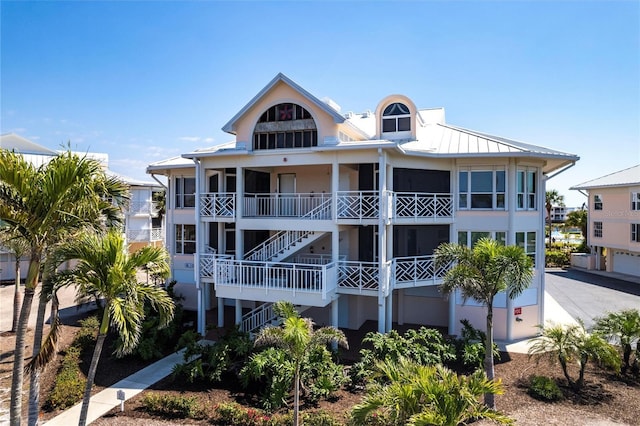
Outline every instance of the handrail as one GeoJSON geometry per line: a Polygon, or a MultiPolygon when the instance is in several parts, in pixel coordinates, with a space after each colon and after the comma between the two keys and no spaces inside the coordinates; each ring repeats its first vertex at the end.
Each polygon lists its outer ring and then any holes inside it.
{"type": "Polygon", "coordinates": [[[273,308],[273,303],[266,302],[242,316],[240,326],[240,330],[246,332],[251,333],[260,328],[271,321],[276,318],[273,308]]]}
{"type": "Polygon", "coordinates": [[[437,266],[435,262],[435,256],[431,255],[425,255],[423,256],[401,257],[392,259],[392,273],[394,283],[402,285],[410,284],[416,286],[421,282],[430,282],[435,285],[443,278],[450,266],[450,265],[437,266]]]}
{"type": "Polygon", "coordinates": [[[243,197],[244,202],[243,217],[255,217],[314,218],[308,214],[320,206],[324,205],[327,200],[331,200],[331,195],[324,193],[256,193],[246,193],[243,197]]]}
{"type": "Polygon", "coordinates": [[[379,217],[380,211],[380,197],[378,191],[337,191],[337,212],[336,214],[338,219],[360,219],[375,218],[379,217]]]}
{"type": "Polygon", "coordinates": [[[273,235],[262,243],[245,254],[245,259],[253,261],[266,261],[270,260],[277,255],[281,253],[292,245],[298,243],[308,236],[313,234],[316,232],[306,230],[304,231],[281,231],[273,235]]]}
{"type": "Polygon", "coordinates": [[[451,194],[447,193],[425,193],[403,192],[397,192],[389,191],[392,202],[392,215],[396,218],[432,218],[453,217],[453,198],[451,194]]]}
{"type": "Polygon", "coordinates": [[[235,212],[236,208],[235,204],[236,194],[231,192],[227,193],[215,192],[217,193],[200,193],[200,216],[207,217],[235,217],[235,212]]]}

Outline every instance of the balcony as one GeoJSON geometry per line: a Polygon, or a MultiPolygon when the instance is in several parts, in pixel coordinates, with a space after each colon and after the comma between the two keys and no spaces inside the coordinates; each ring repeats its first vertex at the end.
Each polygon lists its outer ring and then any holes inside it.
{"type": "Polygon", "coordinates": [[[233,259],[228,256],[219,256],[212,254],[200,254],[200,274],[203,280],[215,283],[217,297],[237,298],[267,302],[274,302],[280,300],[289,300],[296,304],[325,307],[331,300],[331,294],[335,292],[336,274],[336,264],[315,265],[311,264],[279,263],[246,261],[233,259]]]}
{"type": "MultiPolygon", "coordinates": [[[[381,197],[379,191],[338,191],[336,195],[336,213],[333,213],[333,196],[324,193],[268,194],[244,194],[243,199],[243,218],[297,219],[316,220],[336,220],[344,224],[358,224],[379,219],[381,212],[384,218],[397,223],[403,223],[428,220],[439,221],[447,221],[453,218],[453,198],[451,194],[417,193],[409,193],[386,191],[381,197]]],[[[236,216],[236,195],[232,193],[205,193],[200,195],[200,218],[224,221],[234,221],[236,216]]]]}
{"type": "Polygon", "coordinates": [[[156,202],[150,201],[130,201],[129,206],[128,213],[134,215],[151,215],[155,216],[158,212],[158,207],[156,202]]]}
{"type": "Polygon", "coordinates": [[[200,254],[200,276],[205,281],[215,283],[217,297],[223,297],[270,302],[281,300],[289,300],[298,304],[313,306],[326,306],[330,301],[330,295],[334,293],[373,296],[377,296],[381,282],[384,295],[393,289],[440,285],[449,266],[436,268],[433,256],[406,257],[393,259],[382,266],[375,262],[367,262],[340,260],[334,263],[327,263],[327,259],[315,258],[304,258],[308,263],[282,263],[236,260],[227,255],[200,254]]]}
{"type": "Polygon", "coordinates": [[[128,242],[147,242],[164,241],[164,228],[153,228],[151,229],[132,230],[130,229],[126,231],[126,237],[128,242]]]}

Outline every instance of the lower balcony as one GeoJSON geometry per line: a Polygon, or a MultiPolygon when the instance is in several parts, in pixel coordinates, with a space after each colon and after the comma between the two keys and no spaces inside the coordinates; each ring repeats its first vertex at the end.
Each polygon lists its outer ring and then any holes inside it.
{"type": "Polygon", "coordinates": [[[126,238],[129,243],[136,242],[149,242],[164,241],[164,228],[153,228],[151,229],[142,229],[136,230],[128,229],[126,232],[126,238]]]}

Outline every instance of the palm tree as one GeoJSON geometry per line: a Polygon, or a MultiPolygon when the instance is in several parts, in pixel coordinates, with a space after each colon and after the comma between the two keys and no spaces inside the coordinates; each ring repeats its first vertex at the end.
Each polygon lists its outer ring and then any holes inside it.
{"type": "Polygon", "coordinates": [[[313,322],[308,318],[302,318],[290,302],[281,301],[275,303],[273,309],[277,316],[284,321],[281,327],[265,327],[259,333],[255,342],[255,346],[274,346],[282,348],[294,364],[294,426],[300,425],[299,412],[300,374],[302,363],[309,353],[319,346],[335,343],[348,349],[346,337],[342,331],[333,327],[323,327],[314,331],[313,322]]]}
{"type": "Polygon", "coordinates": [[[547,357],[551,361],[559,361],[564,375],[569,385],[574,391],[579,392],[584,385],[584,375],[587,363],[591,360],[596,361],[598,365],[619,369],[620,361],[618,354],[615,348],[598,335],[588,333],[580,321],[578,324],[563,325],[559,324],[551,324],[547,326],[538,326],[541,330],[541,335],[533,339],[528,351],[530,356],[547,357]],[[579,369],[578,379],[574,380],[569,373],[569,366],[571,362],[576,362],[579,369]]]}
{"type": "Polygon", "coordinates": [[[630,361],[634,343],[636,347],[636,357],[634,363],[637,366],[640,362],[639,358],[640,352],[640,310],[636,309],[630,309],[617,312],[608,313],[605,317],[596,318],[596,323],[593,331],[622,346],[623,356],[622,374],[632,367],[630,361]]]}
{"type": "Polygon", "coordinates": [[[10,231],[6,225],[0,228],[0,247],[3,247],[9,251],[15,258],[15,275],[13,311],[13,316],[11,332],[15,333],[17,331],[20,309],[22,301],[22,292],[20,287],[21,279],[21,258],[28,252],[29,248],[28,242],[15,231],[10,231]]]}
{"type": "Polygon", "coordinates": [[[588,214],[587,210],[579,209],[581,210],[576,210],[568,213],[565,220],[565,225],[579,227],[581,231],[582,237],[586,239],[587,237],[588,214]]]}
{"type": "Polygon", "coordinates": [[[36,168],[20,155],[0,148],[0,219],[29,243],[29,266],[25,282],[24,295],[17,326],[11,391],[10,424],[16,426],[21,424],[22,396],[27,324],[34,296],[39,283],[40,267],[49,245],[59,240],[59,236],[72,230],[87,226],[102,227],[120,220],[121,205],[127,200],[127,186],[119,180],[106,176],[99,162],[75,155],[68,151],[55,157],[48,163],[36,168]]]}
{"type": "Polygon", "coordinates": [[[482,371],[478,370],[470,376],[459,375],[441,365],[429,366],[419,364],[402,357],[399,361],[387,359],[376,362],[376,370],[383,380],[372,382],[362,403],[355,405],[352,411],[352,420],[359,425],[370,424],[374,414],[381,414],[386,424],[421,426],[432,425],[455,426],[486,418],[504,424],[511,424],[512,420],[500,413],[483,405],[478,399],[483,393],[502,394],[504,389],[499,381],[488,380],[482,371]]]}
{"type": "MultiPolygon", "coordinates": [[[[503,246],[493,239],[481,238],[472,249],[455,243],[443,243],[434,251],[437,267],[445,267],[449,265],[453,265],[444,276],[440,289],[443,293],[448,295],[456,290],[460,290],[465,301],[471,298],[481,303],[487,308],[486,325],[485,356],[484,361],[485,372],[489,380],[494,380],[493,339],[493,300],[498,293],[506,291],[509,298],[513,299],[522,293],[529,285],[533,277],[532,261],[519,246],[503,246]]],[[[485,404],[490,408],[495,408],[495,401],[493,393],[485,393],[485,404]]]]}
{"type": "Polygon", "coordinates": [[[552,241],[551,232],[551,210],[554,205],[564,206],[564,196],[560,195],[558,191],[554,189],[546,191],[545,196],[545,204],[547,215],[547,219],[549,231],[548,243],[548,247],[551,247],[551,239],[552,241]]]}
{"type": "Polygon", "coordinates": [[[86,233],[80,236],[69,245],[61,248],[62,258],[78,260],[78,265],[66,276],[78,286],[79,295],[98,295],[104,299],[104,308],[94,351],[88,373],[79,422],[80,426],[85,426],[92,387],[103,345],[110,326],[114,327],[119,335],[121,344],[115,349],[118,356],[130,353],[138,343],[144,318],[144,303],[148,302],[159,314],[160,326],[164,327],[172,320],[174,312],[174,302],[164,289],[139,282],[136,274],[144,269],[150,269],[153,273],[167,277],[170,271],[167,252],[164,248],[144,247],[132,254],[128,253],[122,233],[111,229],[104,235],[86,233]]]}

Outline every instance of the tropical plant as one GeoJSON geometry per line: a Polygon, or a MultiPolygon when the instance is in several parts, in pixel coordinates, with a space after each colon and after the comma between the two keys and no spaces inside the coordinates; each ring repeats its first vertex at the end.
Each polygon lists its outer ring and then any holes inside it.
{"type": "MultiPolygon", "coordinates": [[[[485,355],[484,362],[485,372],[490,381],[494,379],[493,339],[493,304],[495,296],[501,292],[506,292],[509,298],[514,298],[521,294],[529,285],[533,277],[532,261],[519,246],[503,246],[496,241],[486,238],[481,238],[472,249],[456,243],[443,243],[434,251],[437,268],[452,265],[445,275],[440,289],[443,293],[448,295],[459,289],[464,300],[471,298],[479,302],[487,308],[486,325],[485,355]]],[[[486,393],[485,398],[485,404],[491,408],[495,408],[495,401],[493,393],[486,393]]]]}
{"type": "Polygon", "coordinates": [[[376,370],[385,380],[372,381],[362,402],[354,407],[351,414],[353,423],[358,425],[383,424],[396,426],[405,425],[460,425],[485,418],[504,424],[511,424],[512,420],[503,414],[485,406],[477,399],[484,394],[503,394],[502,384],[498,381],[488,380],[482,371],[478,370],[470,376],[458,375],[442,365],[425,366],[402,358],[397,362],[387,360],[376,363],[376,370]]]}
{"type": "Polygon", "coordinates": [[[356,387],[364,385],[371,373],[376,361],[388,360],[397,361],[402,357],[422,365],[447,364],[455,361],[456,357],[454,346],[445,340],[438,330],[421,327],[417,330],[411,329],[401,335],[394,329],[386,333],[372,332],[367,333],[362,341],[363,345],[370,345],[370,349],[365,347],[360,350],[360,360],[350,368],[351,385],[356,387]]]}
{"type": "MultiPolygon", "coordinates": [[[[0,148],[0,220],[5,221],[12,232],[16,232],[29,243],[29,264],[17,328],[11,391],[10,424],[16,426],[21,424],[22,396],[27,323],[33,301],[40,279],[41,264],[47,252],[49,245],[60,240],[60,236],[73,230],[89,226],[98,228],[121,221],[120,208],[127,198],[127,186],[117,179],[107,177],[99,162],[85,157],[80,157],[68,151],[53,158],[46,164],[36,167],[27,161],[20,155],[0,148]]],[[[31,425],[38,419],[29,419],[31,425]]]]}
{"type": "Polygon", "coordinates": [[[551,378],[544,376],[532,376],[527,391],[528,394],[535,398],[543,401],[552,402],[557,401],[563,398],[562,392],[555,381],[551,378]]]}
{"type": "Polygon", "coordinates": [[[565,220],[565,225],[567,226],[578,227],[581,231],[582,237],[586,239],[587,235],[588,215],[588,211],[583,209],[578,209],[580,210],[575,210],[568,213],[565,220]]]}
{"type": "MultiPolygon", "coordinates": [[[[462,319],[460,322],[462,326],[460,338],[453,342],[456,347],[456,356],[459,362],[467,369],[475,369],[483,367],[485,356],[485,349],[486,333],[473,327],[468,319],[462,319]]],[[[492,349],[492,355],[495,359],[500,357],[500,352],[497,344],[494,343],[492,349]]]]}
{"type": "Polygon", "coordinates": [[[313,323],[309,318],[302,318],[290,302],[279,301],[274,304],[273,309],[277,316],[282,319],[282,325],[278,327],[265,327],[259,333],[255,342],[255,346],[273,346],[283,349],[293,363],[294,369],[294,426],[300,425],[299,412],[300,382],[300,376],[302,365],[309,353],[319,346],[323,347],[329,344],[334,343],[344,347],[348,347],[347,339],[342,331],[333,327],[324,327],[314,330],[313,323]]]}
{"type": "Polygon", "coordinates": [[[98,295],[104,300],[104,308],[95,347],[88,374],[80,416],[79,425],[85,426],[91,390],[105,338],[111,325],[115,328],[120,339],[116,351],[116,356],[130,353],[139,342],[145,312],[143,307],[147,301],[158,313],[160,327],[166,326],[174,316],[174,303],[163,288],[138,282],[136,274],[142,269],[153,267],[153,271],[166,277],[169,273],[168,256],[165,249],[146,246],[129,255],[122,233],[111,229],[104,235],[85,233],[61,249],[63,257],[77,260],[77,266],[67,275],[78,287],[80,296],[89,294],[98,295]]]}
{"type": "Polygon", "coordinates": [[[608,313],[606,316],[595,319],[595,325],[593,331],[622,347],[622,374],[626,373],[628,369],[638,372],[640,360],[640,310],[636,309],[628,309],[620,311],[608,313]],[[634,345],[636,354],[633,363],[631,361],[634,345]]]}
{"type": "Polygon", "coordinates": [[[564,325],[560,324],[550,324],[546,326],[539,326],[541,335],[531,340],[531,344],[528,351],[530,356],[537,356],[538,360],[546,357],[552,362],[559,361],[562,371],[570,387],[576,392],[580,392],[584,385],[584,375],[586,367],[589,361],[593,361],[600,365],[618,370],[620,366],[620,359],[615,348],[599,335],[588,333],[583,324],[579,322],[575,324],[564,325]],[[569,370],[569,365],[574,362],[578,365],[578,379],[573,379],[569,370]]]}
{"type": "Polygon", "coordinates": [[[547,215],[547,220],[549,232],[548,239],[548,246],[550,247],[552,241],[551,232],[551,210],[554,205],[564,206],[564,198],[557,190],[554,189],[546,191],[545,196],[545,204],[547,215]]]}

